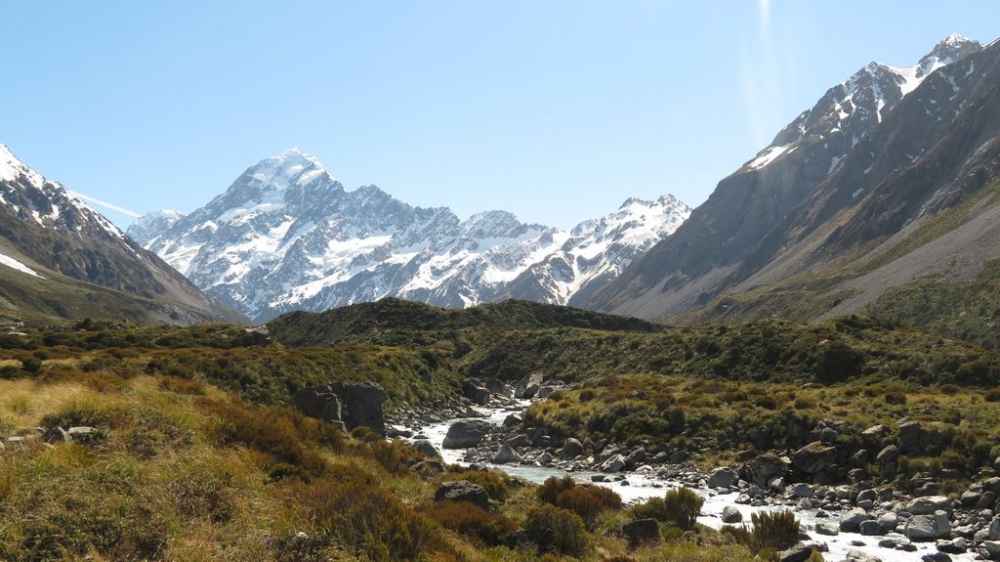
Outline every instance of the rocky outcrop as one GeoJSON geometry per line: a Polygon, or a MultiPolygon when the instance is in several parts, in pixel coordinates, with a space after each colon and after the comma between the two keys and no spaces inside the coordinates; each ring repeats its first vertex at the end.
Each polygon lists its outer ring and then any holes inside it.
{"type": "Polygon", "coordinates": [[[473,447],[479,444],[490,430],[492,425],[487,422],[482,420],[460,420],[451,425],[443,441],[442,446],[447,449],[463,449],[473,447]]]}
{"type": "Polygon", "coordinates": [[[347,429],[352,429],[359,426],[365,426],[376,432],[384,435],[386,431],[385,419],[382,405],[386,399],[385,391],[379,385],[372,383],[350,383],[335,382],[301,389],[293,394],[292,403],[299,411],[310,417],[341,425],[347,429]]]}

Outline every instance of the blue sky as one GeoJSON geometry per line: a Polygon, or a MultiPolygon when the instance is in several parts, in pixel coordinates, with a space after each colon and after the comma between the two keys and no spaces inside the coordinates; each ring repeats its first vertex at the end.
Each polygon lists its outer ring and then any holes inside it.
{"type": "MultiPolygon", "coordinates": [[[[952,31],[988,43],[1000,37],[1000,2],[954,0],[950,2],[845,0],[835,3],[789,0],[738,0],[707,2],[614,2],[511,0],[338,2],[294,0],[280,2],[177,0],[165,2],[51,0],[3,3],[4,88],[0,89],[0,141],[34,169],[82,194],[139,213],[166,208],[190,212],[223,191],[249,165],[294,146],[318,157],[349,191],[370,183],[415,206],[450,206],[460,217],[495,208],[512,211],[522,220],[567,228],[616,209],[629,196],[653,199],[669,191],[694,206],[704,201],[718,182],[769,143],[778,130],[837,83],[873,60],[896,66],[910,66],[952,31]]],[[[122,227],[132,220],[127,215],[100,208],[122,227]]]]}

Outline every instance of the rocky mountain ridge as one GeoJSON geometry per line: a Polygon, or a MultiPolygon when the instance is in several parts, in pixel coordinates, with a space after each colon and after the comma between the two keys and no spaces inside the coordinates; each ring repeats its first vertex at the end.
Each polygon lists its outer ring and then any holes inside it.
{"type": "Polygon", "coordinates": [[[907,238],[935,216],[950,209],[997,177],[997,70],[1000,48],[953,35],[941,42],[914,67],[898,68],[872,63],[832,89],[779,133],[772,144],[719,184],[710,197],[675,234],[643,255],[627,271],[584,304],[591,308],[647,318],[681,320],[732,319],[785,315],[802,320],[860,311],[887,289],[930,274],[973,276],[990,260],[1000,256],[986,240],[992,235],[987,227],[962,236],[956,230],[937,240],[942,249],[933,256],[913,252],[928,241],[907,238]],[[961,272],[951,271],[947,263],[965,253],[973,264],[961,272]]]}
{"type": "Polygon", "coordinates": [[[262,322],[288,311],[300,309],[317,311],[392,296],[456,309],[511,297],[565,305],[612,279],[638,254],[677,228],[691,209],[669,194],[654,202],[629,199],[615,213],[582,223],[569,232],[541,225],[520,223],[513,214],[501,210],[478,213],[463,222],[447,208],[415,208],[370,185],[349,192],[324,169],[318,159],[293,149],[248,168],[224,193],[186,217],[161,213],[139,219],[127,233],[183,273],[206,292],[262,322]]]}
{"type": "Polygon", "coordinates": [[[246,319],[209,298],[156,256],[129,239],[103,216],[89,207],[78,195],[49,180],[17,159],[6,146],[0,144],[0,251],[4,282],[0,294],[10,316],[19,318],[25,314],[39,314],[54,319],[79,319],[82,314],[124,317],[143,322],[191,323],[213,319],[238,322],[246,319]]]}

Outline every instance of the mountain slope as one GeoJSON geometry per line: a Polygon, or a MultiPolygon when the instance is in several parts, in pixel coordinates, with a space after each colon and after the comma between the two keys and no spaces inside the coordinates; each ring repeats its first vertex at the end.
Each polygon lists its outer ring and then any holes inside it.
{"type": "Polygon", "coordinates": [[[607,282],[638,254],[674,230],[690,210],[670,195],[653,202],[631,200],[607,217],[582,224],[571,232],[519,222],[514,215],[501,211],[481,212],[462,222],[447,208],[415,208],[370,185],[348,193],[314,157],[293,149],[248,168],[224,193],[186,217],[158,214],[140,219],[128,232],[210,294],[261,322],[290,310],[320,310],[392,296],[456,309],[510,297],[565,305],[576,294],[607,282]]]}
{"type": "MultiPolygon", "coordinates": [[[[944,270],[917,266],[928,258],[912,253],[922,242],[903,242],[921,222],[956,205],[996,176],[996,125],[999,45],[984,46],[959,36],[949,36],[914,67],[898,68],[872,63],[835,88],[778,134],[773,143],[735,173],[721,181],[714,193],[675,234],[655,247],[587,304],[591,307],[650,318],[733,319],[784,314],[807,320],[831,311],[846,313],[858,311],[888,287],[944,270]],[[886,265],[896,271],[909,271],[888,284],[858,278],[886,265]]],[[[981,253],[975,260],[980,270],[991,252],[981,253]]]]}
{"type": "Polygon", "coordinates": [[[1,262],[9,267],[0,269],[3,282],[0,291],[7,306],[4,315],[15,318],[81,319],[85,316],[105,318],[125,317],[142,322],[190,323],[207,320],[241,321],[242,316],[210,299],[156,256],[128,239],[106,219],[60,185],[49,181],[21,162],[4,146],[0,144],[0,251],[5,257],[1,262]]]}

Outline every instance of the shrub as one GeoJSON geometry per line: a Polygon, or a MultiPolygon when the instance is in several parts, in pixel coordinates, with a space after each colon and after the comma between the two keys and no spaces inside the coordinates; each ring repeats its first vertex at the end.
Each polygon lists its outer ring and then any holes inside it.
{"type": "Polygon", "coordinates": [[[489,546],[498,546],[510,544],[518,526],[514,521],[504,515],[491,513],[481,509],[470,509],[467,503],[459,502],[443,501],[433,503],[425,508],[425,513],[429,519],[436,521],[446,528],[468,537],[476,539],[489,546]]]}
{"type": "Polygon", "coordinates": [[[553,505],[555,505],[559,494],[564,491],[574,488],[576,485],[575,481],[569,476],[565,476],[561,478],[553,476],[549,478],[537,489],[536,493],[539,501],[553,505]]]}
{"type": "Polygon", "coordinates": [[[883,398],[886,404],[890,404],[901,405],[906,403],[907,399],[906,395],[902,392],[898,391],[890,391],[885,394],[883,398]]]}
{"type": "Polygon", "coordinates": [[[25,372],[32,373],[36,373],[40,371],[43,365],[42,360],[35,357],[28,357],[21,360],[22,368],[25,372]]]}
{"type": "Polygon", "coordinates": [[[548,504],[542,504],[531,508],[528,512],[525,527],[525,532],[530,539],[537,544],[541,551],[551,550],[569,556],[581,557],[587,549],[587,542],[584,523],[580,517],[574,513],[548,504]]]}
{"type": "Polygon", "coordinates": [[[734,537],[737,542],[746,546],[755,554],[760,553],[765,550],[778,551],[786,549],[797,542],[801,524],[796,520],[793,512],[789,510],[782,511],[753,513],[751,517],[753,525],[752,529],[748,529],[745,524],[739,527],[725,526],[722,530],[734,537]]]}
{"type": "Polygon", "coordinates": [[[217,426],[216,432],[222,442],[228,445],[243,445],[272,456],[276,462],[297,466],[317,475],[325,472],[327,465],[323,458],[308,448],[292,420],[303,415],[287,408],[265,407],[249,407],[208,402],[201,405],[207,409],[211,409],[216,418],[217,426]]]}
{"type": "Polygon", "coordinates": [[[696,523],[697,517],[705,500],[691,490],[685,487],[680,488],[666,492],[664,508],[667,522],[685,530],[693,529],[696,523]]]}
{"type": "Polygon", "coordinates": [[[1000,389],[995,388],[986,392],[984,397],[986,401],[991,403],[1000,402],[1000,389]]]}
{"type": "Polygon", "coordinates": [[[571,511],[579,516],[584,522],[588,529],[592,528],[596,517],[602,512],[609,509],[620,510],[622,505],[621,497],[610,489],[598,486],[577,486],[558,493],[555,506],[571,511]]]}
{"type": "Polygon", "coordinates": [[[385,489],[354,483],[338,484],[325,480],[306,488],[298,495],[323,534],[335,537],[352,549],[355,556],[374,561],[416,560],[420,557],[431,536],[431,529],[425,519],[385,489]]]}
{"type": "Polygon", "coordinates": [[[644,502],[633,506],[630,511],[633,518],[638,519],[652,518],[658,521],[663,522],[667,521],[666,503],[664,497],[650,497],[644,502]]]}

